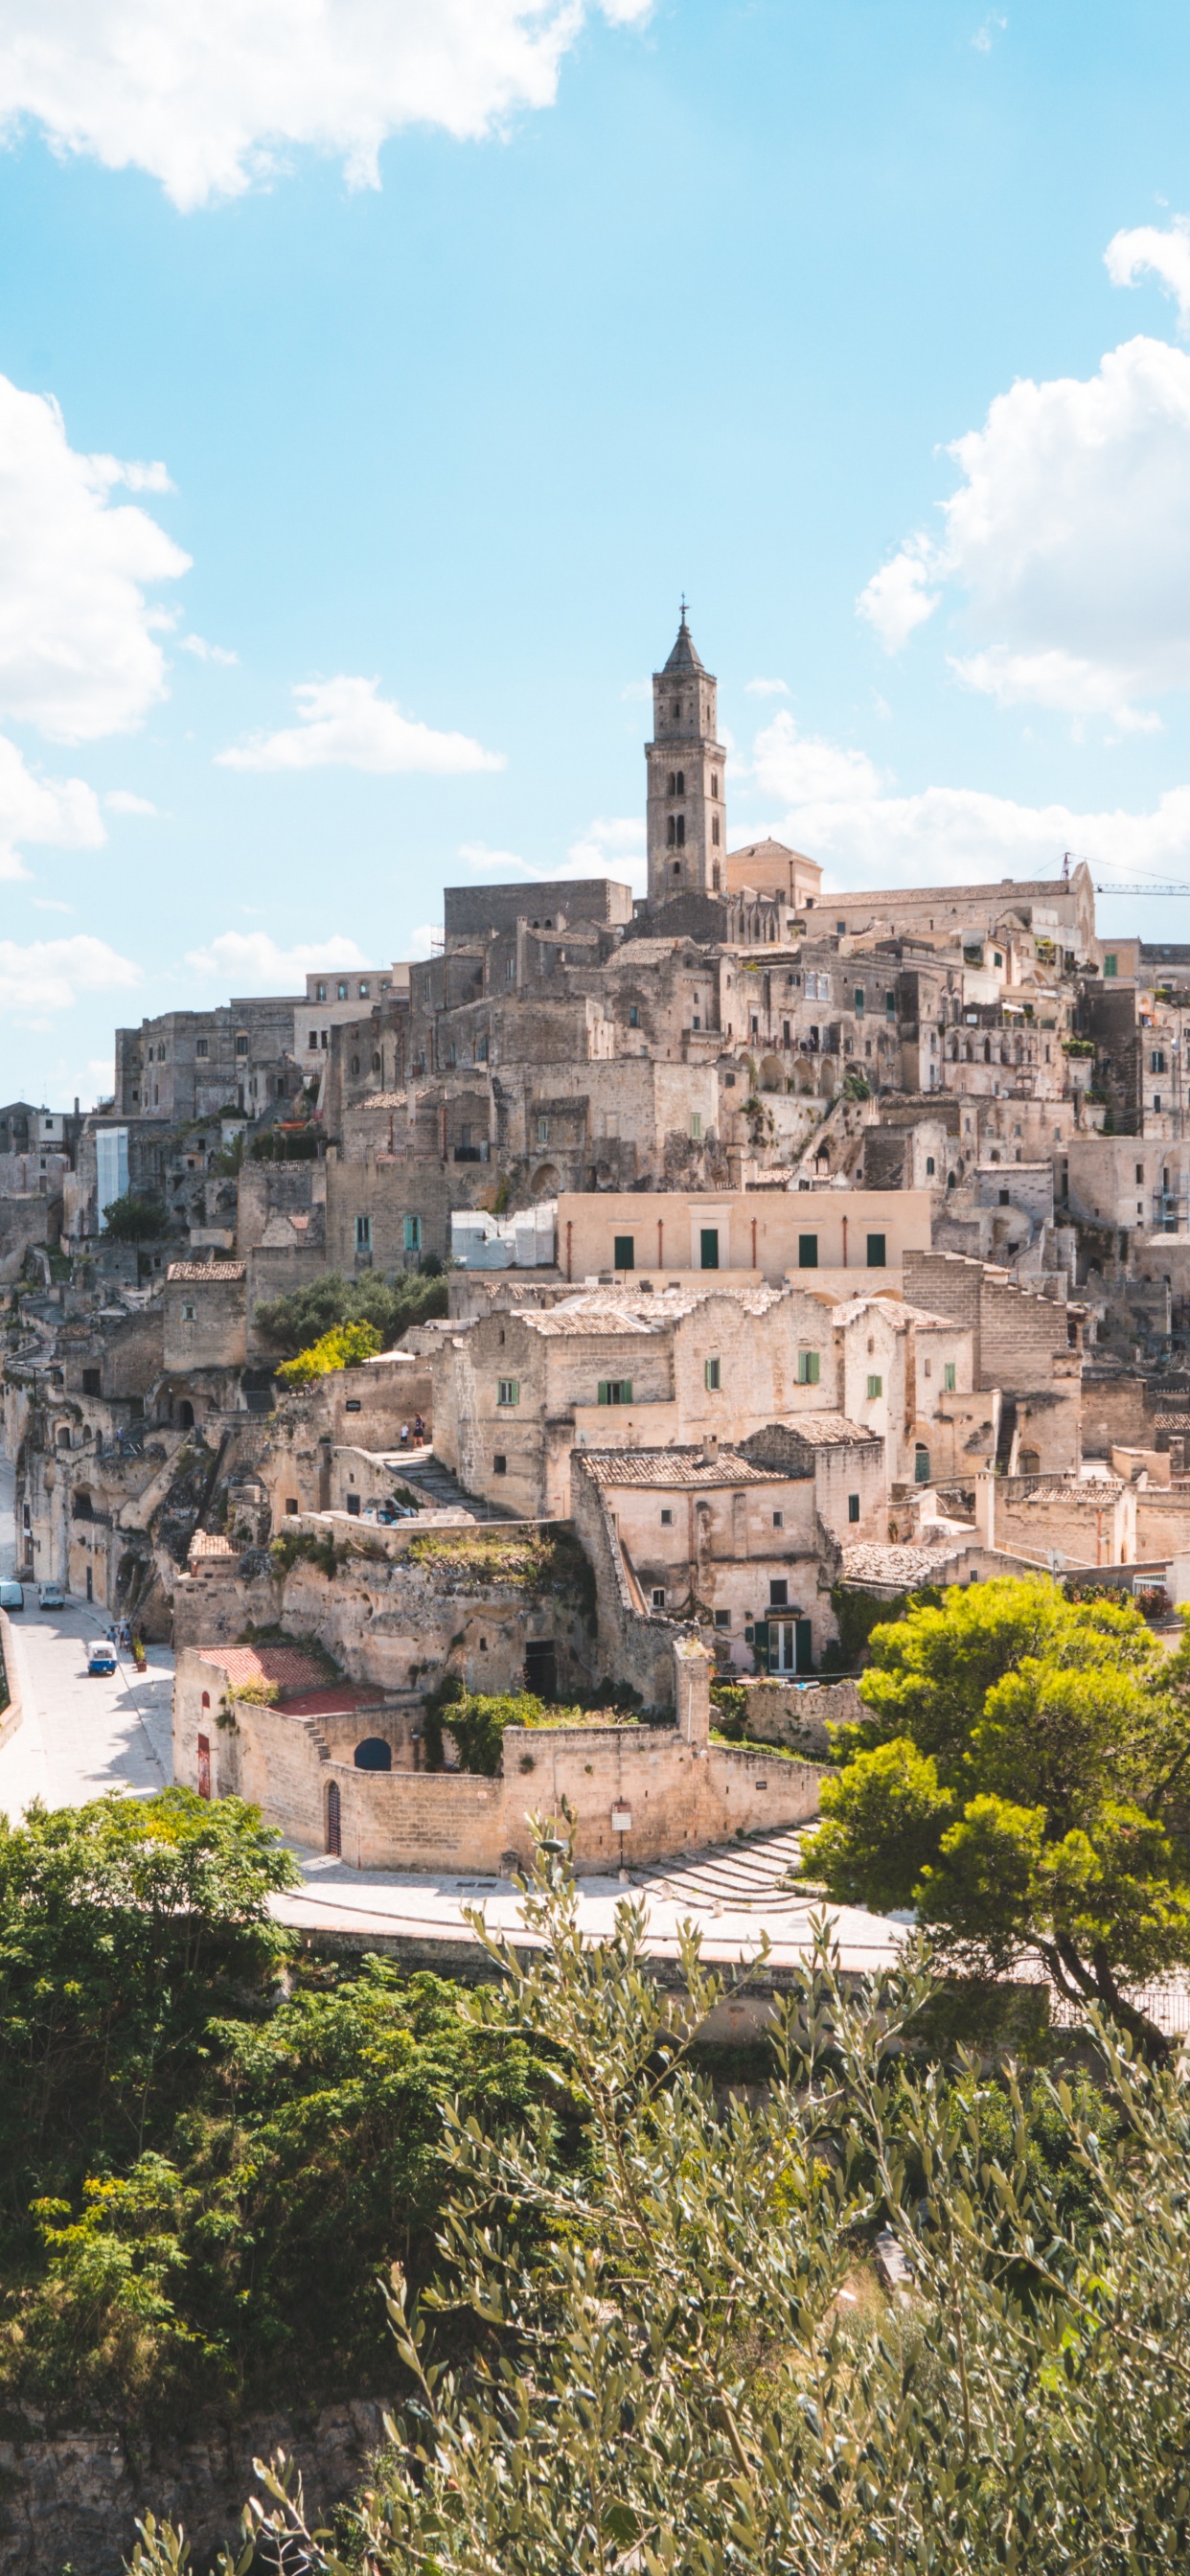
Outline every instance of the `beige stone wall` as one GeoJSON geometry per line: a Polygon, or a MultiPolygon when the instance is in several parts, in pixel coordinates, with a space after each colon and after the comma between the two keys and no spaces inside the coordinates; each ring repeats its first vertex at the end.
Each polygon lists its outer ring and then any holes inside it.
{"type": "Polygon", "coordinates": [[[928,1191],[871,1192],[825,1189],[805,1192],[745,1191],[699,1194],[671,1190],[664,1195],[602,1192],[586,1196],[560,1195],[558,1205],[559,1263],[575,1281],[614,1268],[614,1237],[621,1234],[641,1237],[635,1265],[638,1272],[675,1274],[703,1269],[701,1238],[704,1229],[717,1232],[720,1270],[758,1271],[774,1285],[800,1266],[800,1237],[816,1234],[819,1270],[845,1269],[855,1272],[854,1290],[895,1280],[907,1250],[929,1251],[931,1198],[928,1191]],[[868,1234],[884,1234],[885,1266],[879,1275],[868,1267],[868,1234]],[[656,1250],[657,1221],[663,1221],[662,1258],[656,1250]]]}
{"type": "Polygon", "coordinates": [[[193,1369],[243,1366],[247,1358],[245,1278],[239,1264],[211,1263],[209,1278],[167,1279],[163,1293],[164,1367],[171,1372],[186,1372],[193,1369]]]}
{"type": "Polygon", "coordinates": [[[328,1788],[333,1780],[339,1792],[343,1860],[360,1868],[496,1872],[530,1856],[532,1815],[560,1817],[565,1799],[575,1815],[575,1857],[583,1867],[613,1869],[728,1838],[741,1828],[802,1822],[816,1811],[821,1770],[809,1763],[706,1744],[707,1660],[695,1646],[678,1655],[678,1718],[674,1727],[580,1727],[552,1730],[506,1730],[503,1775],[491,1780],[461,1774],[367,1773],[333,1757],[318,1722],[242,1701],[235,1704],[235,1731],[217,1725],[225,1690],[220,1669],[197,1654],[180,1657],[175,1684],[175,1774],[186,1786],[198,1786],[198,1733],[208,1733],[214,1795],[235,1791],[260,1805],[266,1818],[307,1849],[326,1848],[328,1788]],[[612,1821],[615,1809],[631,1817],[624,1832],[612,1821]]]}

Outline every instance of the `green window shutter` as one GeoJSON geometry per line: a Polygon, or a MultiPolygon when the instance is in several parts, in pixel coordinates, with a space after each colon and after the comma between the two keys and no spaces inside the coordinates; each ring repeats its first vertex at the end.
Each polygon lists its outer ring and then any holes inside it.
{"type": "Polygon", "coordinates": [[[702,1228],[700,1232],[700,1265],[703,1270],[717,1270],[719,1266],[719,1233],[717,1228],[702,1228]]]}
{"type": "Polygon", "coordinates": [[[947,1361],[944,1365],[944,1391],[951,1392],[956,1391],[956,1363],[947,1361]]]}
{"type": "Polygon", "coordinates": [[[597,1403],[604,1406],[612,1401],[610,1383],[606,1381],[599,1381],[597,1391],[597,1403]]]}
{"type": "Polygon", "coordinates": [[[715,1391],[720,1390],[721,1380],[721,1366],[719,1357],[707,1358],[705,1365],[705,1383],[708,1390],[715,1391]]]}
{"type": "Polygon", "coordinates": [[[814,1350],[799,1350],[797,1375],[799,1384],[808,1385],[817,1385],[820,1381],[820,1354],[814,1350]]]}
{"type": "Polygon", "coordinates": [[[867,1266],[881,1268],[886,1267],[886,1236],[882,1233],[869,1233],[867,1237],[867,1266]]]}
{"type": "Polygon", "coordinates": [[[614,1239],[614,1248],[613,1267],[618,1271],[633,1271],[635,1266],[634,1257],[634,1237],[630,1235],[616,1235],[614,1239]]]}
{"type": "Polygon", "coordinates": [[[869,1400],[879,1399],[882,1395],[883,1389],[882,1375],[877,1374],[869,1374],[867,1380],[867,1395],[869,1400]]]}
{"type": "Polygon", "coordinates": [[[498,1403],[502,1406],[512,1406],[519,1403],[519,1381],[508,1378],[498,1380],[498,1403]]]}
{"type": "Polygon", "coordinates": [[[799,1236],[799,1267],[813,1269],[818,1268],[818,1236],[814,1234],[804,1234],[799,1236]]]}

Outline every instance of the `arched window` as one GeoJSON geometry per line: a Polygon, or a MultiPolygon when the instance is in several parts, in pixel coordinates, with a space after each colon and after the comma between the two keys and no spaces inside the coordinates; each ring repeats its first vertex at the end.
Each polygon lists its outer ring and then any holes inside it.
{"type": "Polygon", "coordinates": [[[351,1072],[353,1076],[358,1076],[360,1069],[360,1060],[358,1054],[353,1054],[351,1058],[351,1072]]]}
{"type": "Polygon", "coordinates": [[[389,1772],[392,1768],[392,1750],[387,1741],[378,1737],[368,1737],[357,1744],[354,1753],[354,1765],[360,1770],[374,1772],[389,1772]]]}
{"type": "Polygon", "coordinates": [[[676,776],[676,794],[680,797],[684,796],[685,792],[684,772],[678,772],[676,776]]]}
{"type": "Polygon", "coordinates": [[[682,814],[676,818],[676,838],[677,846],[682,847],[685,841],[685,818],[682,814]]]}
{"type": "Polygon", "coordinates": [[[72,1498],[72,1519],[90,1521],[93,1516],[92,1496],[86,1489],[77,1489],[72,1498]]]}
{"type": "Polygon", "coordinates": [[[666,835],[667,845],[671,847],[675,845],[676,837],[676,828],[675,819],[672,815],[667,818],[667,828],[666,835]]]}
{"type": "Polygon", "coordinates": [[[676,784],[676,777],[675,773],[669,773],[667,781],[667,793],[671,798],[677,793],[676,784]]]}
{"type": "Polygon", "coordinates": [[[721,874],[719,864],[715,863],[712,869],[712,889],[716,892],[720,891],[720,878],[721,874]]]}
{"type": "Polygon", "coordinates": [[[674,876],[680,878],[682,871],[680,861],[674,860],[673,865],[672,872],[674,876]]]}
{"type": "Polygon", "coordinates": [[[990,1064],[992,1060],[992,1047],[990,1039],[986,1039],[984,1043],[984,1062],[990,1064]]]}
{"type": "Polygon", "coordinates": [[[720,841],[720,818],[716,815],[712,817],[712,842],[714,846],[718,846],[720,841]]]}
{"type": "Polygon", "coordinates": [[[914,1481],[919,1484],[929,1483],[930,1474],[930,1462],[928,1448],[922,1443],[918,1441],[915,1445],[914,1460],[914,1481]]]}
{"type": "Polygon", "coordinates": [[[340,1789],[336,1781],[328,1783],[326,1802],[326,1850],[328,1855],[341,1856],[342,1841],[340,1789]]]}
{"type": "Polygon", "coordinates": [[[374,1051],[372,1058],[372,1070],[379,1072],[381,1069],[381,1056],[379,1051],[374,1051]]]}
{"type": "Polygon", "coordinates": [[[195,1421],[193,1404],[187,1399],[183,1399],[179,1406],[179,1419],[181,1427],[186,1430],[193,1429],[195,1421]]]}

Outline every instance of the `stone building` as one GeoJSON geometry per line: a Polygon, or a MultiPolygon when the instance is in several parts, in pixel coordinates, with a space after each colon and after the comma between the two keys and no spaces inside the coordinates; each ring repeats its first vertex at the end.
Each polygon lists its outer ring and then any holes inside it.
{"type": "Polygon", "coordinates": [[[368,1702],[341,1687],[308,1688],[309,1676],[275,1682],[275,1704],[236,1692],[240,1656],[218,1646],[190,1649],[178,1659],[174,1706],[174,1777],[205,1796],[242,1795],[259,1805],[266,1820],[305,1848],[328,1852],[360,1868],[498,1872],[525,1864],[531,1856],[531,1814],[571,1817],[577,1865],[610,1870],[691,1850],[755,1827],[803,1822],[816,1811],[820,1771],[812,1765],[710,1741],[709,1658],[695,1641],[681,1639],[671,1648],[671,1720],[665,1725],[566,1723],[545,1730],[506,1729],[500,1771],[492,1778],[421,1767],[419,1729],[399,1708],[368,1702]]]}

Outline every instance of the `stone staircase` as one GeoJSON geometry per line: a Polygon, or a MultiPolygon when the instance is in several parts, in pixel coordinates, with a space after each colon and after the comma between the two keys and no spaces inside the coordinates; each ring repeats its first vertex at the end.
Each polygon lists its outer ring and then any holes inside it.
{"type": "Polygon", "coordinates": [[[801,1912],[812,1911],[817,1899],[813,1887],[789,1885],[799,1860],[802,1828],[786,1828],[765,1836],[713,1846],[694,1858],[681,1858],[631,1870],[631,1881],[644,1893],[675,1904],[715,1912],[801,1912]]]}
{"type": "Polygon", "coordinates": [[[515,1516],[506,1510],[467,1492],[431,1449],[393,1453],[391,1464],[394,1481],[405,1485],[424,1499],[427,1506],[433,1509],[466,1509],[479,1521],[507,1521],[515,1516]]]}

